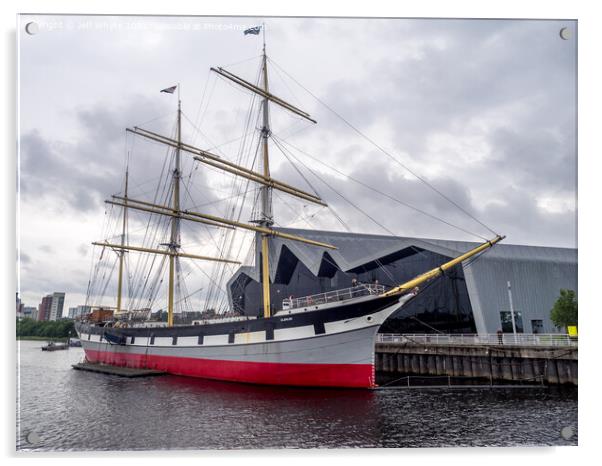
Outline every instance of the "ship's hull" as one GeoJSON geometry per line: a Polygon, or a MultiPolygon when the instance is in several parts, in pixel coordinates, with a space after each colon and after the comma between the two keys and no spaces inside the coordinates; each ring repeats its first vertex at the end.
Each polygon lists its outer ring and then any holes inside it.
{"type": "Polygon", "coordinates": [[[400,306],[399,299],[368,298],[358,303],[352,303],[296,314],[275,316],[269,319],[258,319],[252,322],[166,328],[106,329],[82,325],[77,327],[88,362],[159,370],[172,374],[238,382],[277,385],[329,387],[371,388],[375,386],[374,362],[374,348],[376,332],[384,320],[400,306]]]}

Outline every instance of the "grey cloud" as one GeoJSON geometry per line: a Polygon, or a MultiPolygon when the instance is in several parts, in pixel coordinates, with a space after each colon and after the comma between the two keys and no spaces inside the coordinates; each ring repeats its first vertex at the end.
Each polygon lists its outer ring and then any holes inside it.
{"type": "MultiPolygon", "coordinates": [[[[420,230],[417,226],[424,226],[430,230],[448,236],[455,233],[451,227],[439,223],[407,206],[412,206],[434,216],[458,225],[466,225],[467,217],[456,209],[449,202],[416,179],[405,178],[393,167],[373,154],[368,162],[351,170],[341,169],[352,178],[383,193],[400,201],[396,202],[388,197],[368,189],[355,181],[335,176],[332,172],[319,174],[321,181],[306,172],[307,177],[325,201],[356,231],[363,231],[369,228],[372,232],[387,233],[384,227],[398,235],[419,234],[420,230]]],[[[437,179],[437,189],[470,212],[478,215],[472,204],[468,188],[459,182],[449,178],[437,179]]],[[[290,174],[290,167],[283,166],[277,176],[291,183],[301,186],[303,182],[290,174]]],[[[330,215],[325,209],[317,218],[317,222],[330,215]]],[[[288,216],[285,221],[289,221],[294,217],[285,209],[280,210],[288,216]]],[[[471,227],[464,227],[471,232],[471,227]]]]}
{"type": "Polygon", "coordinates": [[[396,141],[400,149],[410,151],[413,158],[421,158],[428,133],[450,129],[471,119],[478,119],[488,112],[522,100],[533,101],[527,115],[519,115],[519,121],[511,121],[516,116],[509,114],[508,126],[529,124],[545,125],[565,118],[574,122],[574,108],[565,104],[574,102],[574,48],[558,38],[559,23],[538,22],[436,21],[418,22],[405,22],[398,32],[394,26],[387,28],[389,42],[399,44],[400,59],[394,53],[371,63],[366,68],[372,71],[368,86],[363,77],[343,77],[330,86],[327,95],[331,105],[360,127],[365,127],[385,115],[396,133],[396,141]],[[403,56],[404,44],[411,43],[413,35],[420,36],[419,55],[414,57],[403,56]]]}
{"type": "MultiPolygon", "coordinates": [[[[21,183],[24,200],[31,200],[37,198],[54,198],[65,203],[76,211],[87,211],[99,208],[107,195],[121,191],[123,180],[125,127],[139,121],[142,115],[155,115],[167,112],[165,108],[139,97],[134,99],[128,105],[112,107],[100,104],[90,108],[82,108],[77,113],[77,120],[84,130],[83,134],[75,141],[65,141],[46,138],[37,129],[25,134],[21,138],[21,183]]],[[[159,157],[149,157],[148,160],[138,160],[138,166],[151,172],[154,167],[159,174],[162,161],[159,157]]],[[[165,127],[159,130],[165,132],[165,127]]],[[[155,123],[153,128],[159,125],[155,123]]]]}
{"type": "Polygon", "coordinates": [[[561,245],[565,247],[577,247],[577,219],[575,214],[571,212],[563,212],[557,213],[545,212],[538,208],[536,199],[532,192],[527,188],[522,189],[511,186],[507,186],[504,190],[505,205],[495,204],[488,205],[483,214],[485,221],[494,222],[500,232],[511,232],[507,240],[510,243],[542,245],[542,238],[546,237],[546,244],[561,245]]]}
{"type": "Polygon", "coordinates": [[[520,131],[516,128],[512,129],[498,129],[491,136],[494,158],[490,166],[494,171],[503,170],[514,183],[528,188],[535,192],[541,189],[550,189],[568,192],[574,192],[576,187],[576,173],[577,165],[574,153],[574,141],[566,136],[568,131],[564,131],[558,135],[545,128],[534,127],[531,131],[520,131]]]}
{"type": "Polygon", "coordinates": [[[85,257],[87,256],[90,246],[88,244],[82,243],[77,248],[77,252],[80,256],[85,257]]]}

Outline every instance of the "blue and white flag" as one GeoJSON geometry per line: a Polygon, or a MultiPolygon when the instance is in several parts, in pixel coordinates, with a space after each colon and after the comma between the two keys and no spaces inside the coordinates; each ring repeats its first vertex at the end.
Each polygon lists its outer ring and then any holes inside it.
{"type": "Polygon", "coordinates": [[[250,28],[244,30],[244,35],[250,34],[257,35],[259,34],[261,30],[261,26],[258,26],[250,28]]]}
{"type": "Polygon", "coordinates": [[[173,87],[166,88],[160,91],[162,94],[163,92],[166,93],[173,94],[175,91],[177,87],[177,85],[175,86],[171,86],[173,87]]]}

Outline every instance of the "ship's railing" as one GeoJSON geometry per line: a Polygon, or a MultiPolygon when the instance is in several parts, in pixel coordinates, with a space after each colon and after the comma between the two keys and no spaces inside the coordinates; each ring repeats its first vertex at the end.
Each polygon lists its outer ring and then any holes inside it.
{"type": "Polygon", "coordinates": [[[202,325],[216,323],[233,322],[246,321],[256,319],[258,318],[255,316],[232,316],[216,314],[214,317],[205,319],[193,320],[192,323],[194,325],[202,325]]]}
{"type": "Polygon", "coordinates": [[[456,345],[509,345],[532,346],[578,346],[578,338],[565,334],[526,334],[522,333],[514,334],[511,333],[495,334],[402,334],[380,333],[377,336],[377,342],[384,343],[408,343],[431,344],[456,345]]]}
{"type": "Polygon", "coordinates": [[[285,310],[301,308],[311,306],[350,299],[368,295],[375,295],[382,294],[385,290],[385,286],[376,284],[361,284],[348,288],[330,291],[323,293],[306,296],[297,298],[291,297],[284,299],[282,303],[282,309],[285,310]]]}

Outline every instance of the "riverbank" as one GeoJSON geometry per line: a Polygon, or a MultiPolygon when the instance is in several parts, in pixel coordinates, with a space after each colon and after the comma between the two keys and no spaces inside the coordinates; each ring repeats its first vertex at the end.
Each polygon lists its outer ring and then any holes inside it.
{"type": "Polygon", "coordinates": [[[67,341],[67,337],[54,337],[34,336],[18,336],[16,337],[17,341],[46,341],[61,342],[65,342],[67,341]]]}
{"type": "Polygon", "coordinates": [[[520,383],[554,385],[578,385],[578,348],[576,342],[562,345],[513,343],[505,344],[496,344],[472,342],[470,338],[462,340],[458,337],[450,337],[449,341],[437,340],[438,336],[401,336],[381,335],[381,341],[376,343],[375,354],[375,369],[381,382],[392,383],[396,381],[401,384],[424,383],[423,379],[431,378],[433,382],[446,383],[490,383],[520,383]]]}

